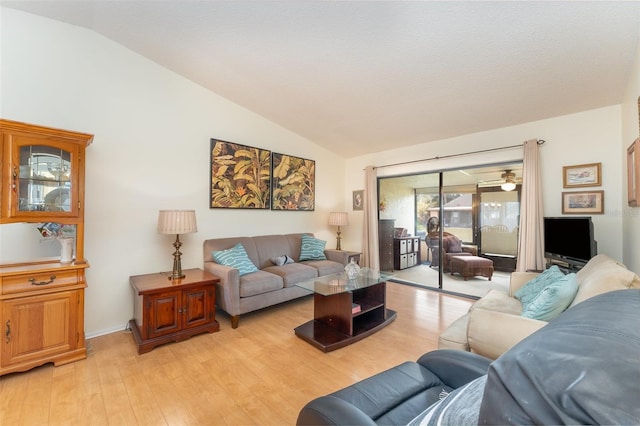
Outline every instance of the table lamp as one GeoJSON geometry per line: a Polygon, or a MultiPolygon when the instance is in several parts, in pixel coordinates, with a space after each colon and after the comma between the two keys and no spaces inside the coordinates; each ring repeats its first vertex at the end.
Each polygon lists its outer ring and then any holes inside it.
{"type": "Polygon", "coordinates": [[[329,224],[337,227],[337,243],[336,250],[341,250],[341,226],[345,226],[349,225],[348,217],[348,213],[344,212],[330,212],[329,220],[329,224]]]}
{"type": "Polygon", "coordinates": [[[180,248],[182,244],[179,239],[180,234],[192,233],[197,231],[196,217],[194,210],[160,210],[158,220],[158,233],[163,234],[176,234],[176,239],[173,245],[175,248],[172,274],[168,278],[172,280],[184,278],[186,276],[182,273],[181,262],[181,255],[180,248]]]}

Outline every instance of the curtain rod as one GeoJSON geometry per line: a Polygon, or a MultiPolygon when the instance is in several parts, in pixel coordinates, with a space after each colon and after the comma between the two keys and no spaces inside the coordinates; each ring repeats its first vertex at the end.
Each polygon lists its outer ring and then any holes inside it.
{"type": "MultiPolygon", "coordinates": [[[[474,154],[490,152],[511,149],[521,147],[524,145],[519,143],[518,145],[514,145],[503,147],[480,150],[457,154],[446,155],[444,156],[439,156],[423,159],[414,160],[402,162],[383,165],[372,167],[375,169],[394,166],[403,165],[434,160],[449,158],[474,154]]],[[[546,142],[543,140],[538,140],[537,143],[538,145],[542,145],[546,142]]]]}

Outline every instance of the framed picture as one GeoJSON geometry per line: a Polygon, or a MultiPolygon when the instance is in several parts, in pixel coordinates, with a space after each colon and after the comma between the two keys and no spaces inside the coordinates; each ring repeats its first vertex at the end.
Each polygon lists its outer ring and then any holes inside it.
{"type": "Polygon", "coordinates": [[[590,164],[586,164],[570,166],[563,166],[563,187],[566,188],[580,187],[595,186],[601,186],[601,163],[592,163],[590,164]]]}
{"type": "Polygon", "coordinates": [[[640,206],[640,137],[631,144],[627,150],[627,173],[628,195],[628,205],[632,207],[636,207],[640,206]]]}
{"type": "Polygon", "coordinates": [[[355,190],[357,191],[353,191],[352,198],[352,202],[353,208],[351,208],[355,211],[359,211],[363,210],[364,196],[364,190],[355,190]]]}
{"type": "Polygon", "coordinates": [[[315,161],[283,154],[272,153],[271,210],[313,211],[315,208],[315,161]]]}
{"type": "Polygon", "coordinates": [[[604,190],[598,190],[596,191],[570,192],[562,192],[562,214],[604,214],[604,190]]]}
{"type": "Polygon", "coordinates": [[[211,208],[254,209],[269,209],[270,203],[270,169],[271,151],[216,139],[211,139],[210,150],[211,159],[210,180],[210,196],[209,203],[211,208]]]}

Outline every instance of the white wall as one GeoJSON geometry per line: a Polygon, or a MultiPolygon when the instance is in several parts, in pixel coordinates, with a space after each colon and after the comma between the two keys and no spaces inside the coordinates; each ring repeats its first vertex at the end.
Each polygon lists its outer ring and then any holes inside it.
{"type": "Polygon", "coordinates": [[[414,190],[401,181],[393,179],[387,179],[380,182],[380,192],[387,195],[385,200],[386,207],[384,211],[380,211],[379,219],[395,219],[395,227],[400,228],[405,228],[413,235],[415,226],[415,217],[414,190]]]}
{"type": "MultiPolygon", "coordinates": [[[[345,193],[344,160],[328,151],[245,109],[224,99],[97,34],[78,27],[1,7],[1,38],[0,114],[3,118],[95,134],[94,143],[87,149],[86,200],[86,256],[92,266],[87,272],[88,288],[86,292],[86,330],[88,337],[123,328],[132,315],[134,305],[128,276],[171,270],[174,237],[156,234],[158,209],[196,209],[198,233],[183,235],[183,268],[202,267],[202,241],[207,238],[309,231],[328,241],[328,248],[335,244],[335,231],[327,225],[329,211],[344,210],[347,201],[340,196],[345,193]],[[314,212],[298,212],[209,209],[209,140],[213,137],[316,160],[316,207],[314,212]]],[[[11,253],[19,242],[2,233],[0,253],[11,253]]]]}
{"type": "MultiPolygon", "coordinates": [[[[638,104],[638,98],[640,95],[640,47],[635,53],[634,67],[630,75],[622,106],[622,138],[621,169],[626,171],[626,149],[636,138],[640,137],[639,121],[640,119],[640,107],[638,104]]],[[[623,222],[623,262],[632,270],[640,275],[640,207],[632,208],[628,206],[627,197],[627,187],[626,174],[623,174],[622,179],[621,186],[623,190],[623,198],[621,207],[623,222]]]]}
{"type": "MultiPolygon", "coordinates": [[[[620,122],[621,107],[617,105],[565,116],[438,141],[349,159],[346,165],[347,192],[364,188],[364,167],[368,165],[377,166],[430,158],[521,144],[526,140],[536,138],[547,141],[541,148],[543,199],[545,216],[562,216],[561,193],[566,190],[562,187],[562,167],[568,165],[602,162],[602,187],[596,188],[605,190],[605,213],[601,215],[592,215],[599,252],[623,260],[623,244],[621,202],[623,194],[626,198],[626,189],[620,185],[624,172],[620,166],[621,135],[620,122]]],[[[378,169],[378,176],[391,176],[423,171],[435,171],[474,165],[488,164],[522,159],[522,148],[477,154],[453,158],[420,162],[378,169]]],[[[343,246],[355,249],[361,249],[360,239],[345,239],[343,246]]],[[[362,212],[352,212],[352,225],[362,228],[362,212]]],[[[635,251],[637,257],[637,245],[635,251]]]]}

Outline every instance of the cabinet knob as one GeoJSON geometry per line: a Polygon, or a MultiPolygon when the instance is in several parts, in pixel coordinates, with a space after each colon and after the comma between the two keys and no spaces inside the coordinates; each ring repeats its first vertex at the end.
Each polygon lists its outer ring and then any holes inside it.
{"type": "Polygon", "coordinates": [[[6,336],[6,343],[9,343],[11,339],[11,329],[10,320],[7,320],[6,324],[5,338],[6,336]]]}

